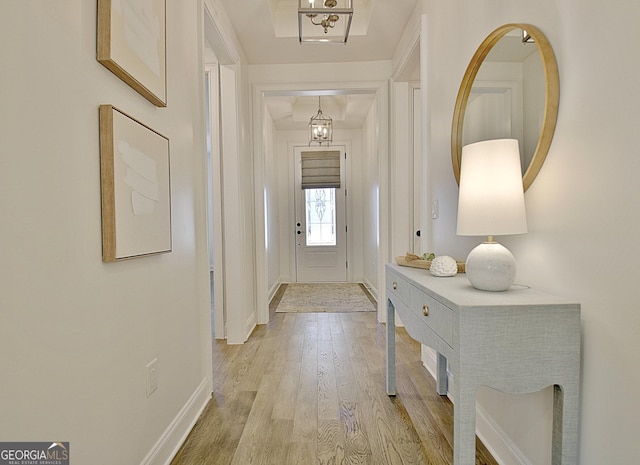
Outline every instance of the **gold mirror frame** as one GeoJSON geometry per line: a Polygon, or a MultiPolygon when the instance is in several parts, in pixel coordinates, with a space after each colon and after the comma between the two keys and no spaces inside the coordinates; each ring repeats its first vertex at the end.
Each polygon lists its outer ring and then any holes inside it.
{"type": "Polygon", "coordinates": [[[528,24],[510,23],[502,26],[493,31],[481,44],[472,58],[466,70],[457,96],[453,118],[451,141],[453,171],[458,185],[460,181],[460,167],[462,148],[462,137],[465,112],[473,84],[479,69],[486,57],[497,42],[514,29],[523,29],[534,39],[540,53],[545,77],[545,104],[544,115],[538,142],[532,158],[523,176],[523,185],[525,191],[530,187],[544,162],[554,134],[557,119],[559,102],[559,77],[557,63],[551,46],[544,34],[536,27],[528,24]]]}

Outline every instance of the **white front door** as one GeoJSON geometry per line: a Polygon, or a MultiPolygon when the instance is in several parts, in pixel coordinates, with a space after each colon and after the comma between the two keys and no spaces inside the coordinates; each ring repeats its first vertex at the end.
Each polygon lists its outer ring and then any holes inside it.
{"type": "Polygon", "coordinates": [[[295,147],[295,184],[294,191],[296,214],[295,224],[296,282],[347,282],[346,210],[345,161],[345,146],[333,146],[328,148],[302,147],[295,147]],[[340,168],[340,187],[328,187],[302,188],[302,154],[306,152],[319,152],[339,152],[340,168]]]}

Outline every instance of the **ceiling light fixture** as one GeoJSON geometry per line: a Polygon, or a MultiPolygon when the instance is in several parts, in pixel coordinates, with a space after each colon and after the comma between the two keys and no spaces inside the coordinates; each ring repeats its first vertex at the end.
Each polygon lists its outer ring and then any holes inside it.
{"type": "Polygon", "coordinates": [[[332,126],[332,119],[328,116],[323,115],[320,102],[320,95],[318,101],[319,108],[317,114],[311,117],[309,124],[309,147],[313,143],[318,143],[321,147],[324,142],[328,147],[332,141],[332,135],[333,131],[332,126]]]}
{"type": "Polygon", "coordinates": [[[298,19],[299,39],[300,43],[306,42],[325,43],[339,43],[346,44],[350,29],[353,13],[353,9],[352,0],[298,0],[298,19]]]}

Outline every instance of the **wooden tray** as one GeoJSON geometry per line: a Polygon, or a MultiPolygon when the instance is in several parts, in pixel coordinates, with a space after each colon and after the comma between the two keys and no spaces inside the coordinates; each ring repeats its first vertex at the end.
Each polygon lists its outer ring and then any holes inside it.
{"type": "MultiPolygon", "coordinates": [[[[429,270],[432,262],[430,261],[417,259],[413,260],[407,260],[405,256],[397,256],[396,259],[396,263],[401,266],[405,266],[425,269],[429,270]]],[[[458,271],[460,273],[465,273],[465,262],[457,261],[458,271]]]]}

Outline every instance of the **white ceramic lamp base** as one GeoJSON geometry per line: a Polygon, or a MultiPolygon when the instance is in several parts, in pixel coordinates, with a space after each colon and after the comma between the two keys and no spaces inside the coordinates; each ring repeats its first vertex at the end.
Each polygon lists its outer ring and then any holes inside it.
{"type": "Polygon", "coordinates": [[[516,273],[516,262],[514,257],[508,249],[500,244],[495,242],[484,242],[472,250],[468,256],[466,262],[466,273],[469,280],[473,287],[481,290],[492,291],[505,291],[513,284],[516,273]]]}

